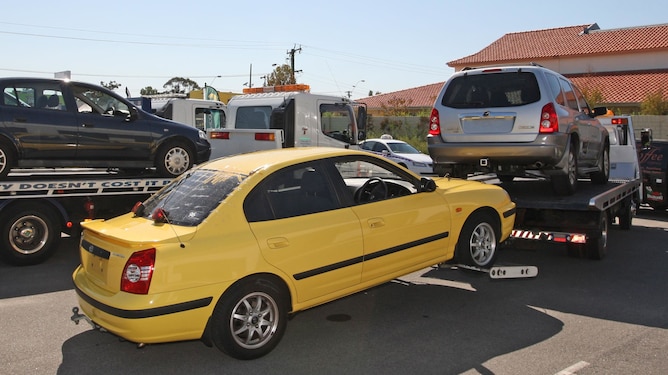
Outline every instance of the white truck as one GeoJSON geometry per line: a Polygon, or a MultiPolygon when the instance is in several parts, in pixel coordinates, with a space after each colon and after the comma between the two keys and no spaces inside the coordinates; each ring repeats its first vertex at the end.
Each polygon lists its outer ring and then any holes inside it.
{"type": "Polygon", "coordinates": [[[195,127],[206,132],[212,129],[219,129],[225,127],[226,117],[226,106],[223,102],[210,100],[184,98],[164,97],[141,97],[139,98],[129,98],[133,103],[149,113],[153,113],[158,116],[195,127]]]}
{"type": "Polygon", "coordinates": [[[268,149],[310,146],[356,148],[359,141],[365,139],[366,108],[342,97],[314,94],[310,93],[307,85],[292,85],[264,87],[245,89],[245,94],[232,97],[227,105],[227,119],[225,128],[207,130],[212,151],[211,159],[241,153],[268,149]]]}

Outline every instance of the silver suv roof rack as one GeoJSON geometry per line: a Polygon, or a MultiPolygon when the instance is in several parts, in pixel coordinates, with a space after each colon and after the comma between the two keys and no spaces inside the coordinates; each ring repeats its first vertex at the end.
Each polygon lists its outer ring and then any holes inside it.
{"type": "Polygon", "coordinates": [[[532,66],[543,67],[543,66],[535,62],[531,62],[527,63],[512,63],[493,65],[489,65],[473,67],[465,67],[460,70],[464,71],[476,69],[490,68],[497,67],[502,67],[523,66],[532,66]]]}

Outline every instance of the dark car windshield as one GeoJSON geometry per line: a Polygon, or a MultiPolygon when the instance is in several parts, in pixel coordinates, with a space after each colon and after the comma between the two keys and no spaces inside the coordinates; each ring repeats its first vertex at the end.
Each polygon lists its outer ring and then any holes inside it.
{"type": "Polygon", "coordinates": [[[505,72],[501,73],[492,73],[463,75],[456,77],[449,83],[442,100],[442,105],[453,108],[487,108],[520,106],[535,102],[540,99],[540,93],[538,83],[534,74],[530,72],[505,72]]]}
{"type": "Polygon", "coordinates": [[[203,169],[198,169],[176,180],[145,201],[143,216],[149,219],[157,208],[164,209],[169,223],[185,226],[197,226],[248,176],[239,174],[203,169]]]}

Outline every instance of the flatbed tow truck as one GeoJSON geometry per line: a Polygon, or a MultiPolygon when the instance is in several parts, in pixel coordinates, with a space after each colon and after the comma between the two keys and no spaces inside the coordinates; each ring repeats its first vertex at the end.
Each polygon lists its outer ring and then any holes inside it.
{"type": "MultiPolygon", "coordinates": [[[[544,179],[528,178],[517,179],[511,182],[501,182],[492,174],[469,176],[469,179],[496,184],[504,188],[516,204],[516,216],[514,228],[505,245],[510,246],[526,241],[560,244],[565,245],[569,256],[603,259],[607,252],[609,231],[614,223],[622,230],[632,229],[632,219],[637,209],[643,202],[641,169],[638,157],[638,152],[630,116],[598,117],[610,134],[610,178],[606,184],[596,185],[585,179],[579,180],[576,191],[573,195],[561,196],[553,194],[550,182],[544,179]]],[[[492,278],[520,278],[535,277],[538,272],[537,267],[525,265],[510,266],[498,264],[488,270],[462,265],[454,265],[453,267],[485,272],[492,278]]]]}
{"type": "Polygon", "coordinates": [[[511,239],[541,241],[565,244],[569,255],[594,259],[603,259],[607,253],[608,233],[611,224],[616,222],[621,230],[629,230],[632,226],[632,219],[638,207],[642,202],[641,189],[641,172],[631,119],[629,116],[607,116],[598,118],[608,131],[610,142],[609,156],[610,170],[610,178],[606,184],[596,185],[587,180],[578,181],[576,192],[569,196],[558,196],[553,194],[547,181],[532,179],[500,184],[508,193],[517,206],[515,228],[511,235],[511,239]]]}
{"type": "Polygon", "coordinates": [[[108,218],[128,212],[137,201],[142,201],[170,182],[171,178],[155,177],[155,174],[127,176],[112,170],[100,170],[79,169],[75,170],[30,170],[14,172],[0,183],[0,257],[6,262],[16,265],[29,265],[41,263],[56,251],[61,235],[78,236],[80,232],[79,222],[94,218],[108,218]]]}

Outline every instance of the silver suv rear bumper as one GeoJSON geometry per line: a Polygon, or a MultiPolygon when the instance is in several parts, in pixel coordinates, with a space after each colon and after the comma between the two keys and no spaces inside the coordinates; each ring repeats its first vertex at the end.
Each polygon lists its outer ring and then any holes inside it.
{"type": "Polygon", "coordinates": [[[429,153],[435,164],[455,164],[470,167],[479,170],[485,170],[492,166],[502,165],[507,166],[513,166],[525,169],[563,169],[569,140],[568,134],[558,133],[559,134],[540,135],[534,142],[524,143],[485,143],[481,142],[471,143],[453,143],[443,142],[439,136],[428,136],[427,140],[429,153]]]}

